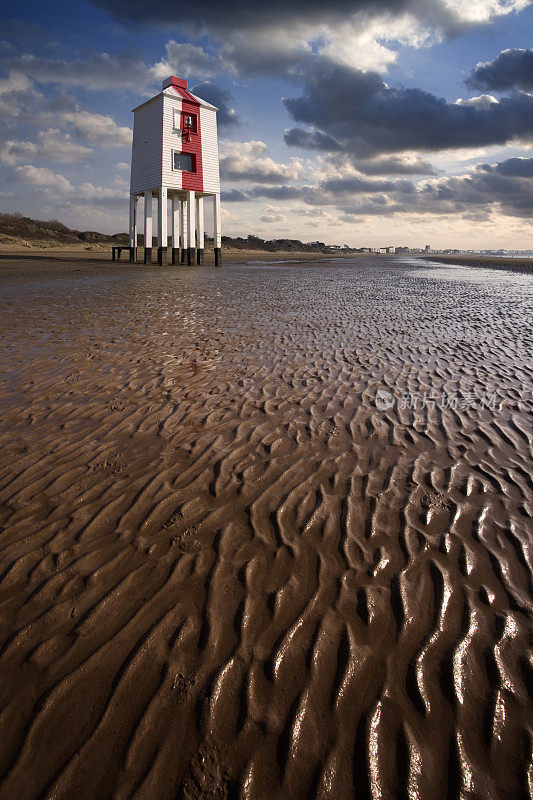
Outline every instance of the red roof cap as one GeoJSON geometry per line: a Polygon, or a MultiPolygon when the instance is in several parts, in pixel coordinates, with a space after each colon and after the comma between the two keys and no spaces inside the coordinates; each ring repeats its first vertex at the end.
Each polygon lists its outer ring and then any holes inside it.
{"type": "Polygon", "coordinates": [[[166,79],[162,81],[162,88],[164,89],[171,85],[180,88],[187,90],[188,88],[188,81],[175,76],[171,76],[166,79]]]}

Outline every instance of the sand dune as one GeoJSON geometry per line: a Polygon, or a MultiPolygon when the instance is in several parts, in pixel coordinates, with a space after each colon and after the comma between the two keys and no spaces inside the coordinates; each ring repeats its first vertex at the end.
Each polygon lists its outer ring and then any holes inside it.
{"type": "Polygon", "coordinates": [[[533,796],[531,685],[532,552],[531,289],[527,275],[442,276],[444,269],[367,259],[344,264],[181,269],[94,267],[86,260],[72,276],[46,268],[8,272],[1,301],[0,472],[0,698],[0,799],[143,798],[341,799],[348,798],[524,798],[533,796]],[[396,403],[382,412],[374,404],[377,389],[390,391],[396,403]],[[441,408],[442,393],[459,398],[456,407],[441,408]],[[418,408],[408,408],[406,394],[416,395],[418,408]],[[425,392],[438,400],[420,407],[425,392]],[[480,407],[481,395],[497,400],[480,407]]]}

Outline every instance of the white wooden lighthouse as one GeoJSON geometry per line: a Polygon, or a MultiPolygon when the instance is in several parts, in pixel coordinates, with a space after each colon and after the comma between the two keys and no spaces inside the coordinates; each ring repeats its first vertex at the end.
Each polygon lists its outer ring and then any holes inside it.
{"type": "Polygon", "coordinates": [[[168,199],[171,203],[172,264],[179,263],[181,250],[181,261],[189,264],[202,263],[204,254],[204,197],[213,197],[215,265],[221,265],[220,186],[216,112],[217,108],[189,92],[187,81],[173,76],[163,81],[161,92],[134,109],[134,125],[131,167],[129,244],[131,261],[136,259],[137,245],[137,212],[139,196],[144,195],[144,263],[150,262],[152,257],[152,202],[155,197],[158,202],[158,264],[164,264],[167,259],[168,233],[168,199]]]}

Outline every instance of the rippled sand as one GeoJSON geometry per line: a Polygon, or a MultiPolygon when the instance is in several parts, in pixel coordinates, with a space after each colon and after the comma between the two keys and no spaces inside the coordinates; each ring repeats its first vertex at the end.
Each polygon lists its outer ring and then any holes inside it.
{"type": "Polygon", "coordinates": [[[1,304],[0,473],[0,700],[0,800],[98,798],[290,800],[491,798],[526,798],[533,794],[531,626],[532,586],[531,279],[528,275],[369,259],[323,264],[181,269],[72,264],[80,272],[5,263],[1,304]],[[393,394],[393,407],[380,411],[374,403],[378,388],[393,394]],[[458,401],[443,409],[442,392],[458,401]]]}

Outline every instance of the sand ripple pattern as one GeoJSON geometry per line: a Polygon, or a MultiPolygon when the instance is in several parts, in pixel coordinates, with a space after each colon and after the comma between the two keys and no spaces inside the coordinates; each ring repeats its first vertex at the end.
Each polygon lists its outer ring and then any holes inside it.
{"type": "Polygon", "coordinates": [[[287,800],[500,799],[532,798],[532,509],[531,342],[532,296],[529,277],[502,273],[494,278],[398,263],[392,270],[375,260],[333,265],[113,270],[81,265],[74,278],[30,271],[6,281],[1,303],[0,468],[0,800],[95,798],[287,800]],[[408,393],[465,396],[497,393],[496,407],[404,408],[399,398],[408,393]],[[377,388],[390,391],[397,403],[383,412],[374,403],[377,388]]]}

